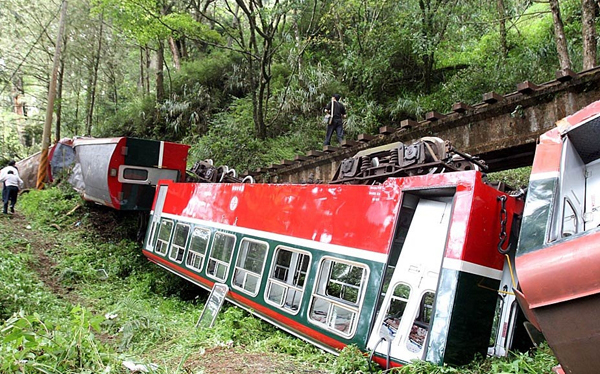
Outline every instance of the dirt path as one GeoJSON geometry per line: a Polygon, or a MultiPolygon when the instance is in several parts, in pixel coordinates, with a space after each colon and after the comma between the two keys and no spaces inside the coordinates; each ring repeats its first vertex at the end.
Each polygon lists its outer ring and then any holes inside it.
{"type": "MultiPolygon", "coordinates": [[[[190,373],[201,372],[205,374],[237,373],[242,374],[274,374],[295,373],[322,374],[326,372],[314,368],[310,365],[295,361],[285,354],[248,352],[242,347],[215,347],[189,356],[183,366],[184,370],[190,373]]],[[[39,278],[57,297],[65,299],[74,304],[87,304],[76,293],[63,286],[54,271],[56,263],[50,254],[58,243],[57,235],[35,230],[25,216],[18,211],[12,215],[0,215],[0,233],[20,242],[13,250],[18,251],[26,251],[29,246],[33,259],[30,267],[38,274],[39,278]]],[[[99,334],[98,338],[107,343],[110,339],[99,334]]]]}
{"type": "Polygon", "coordinates": [[[76,304],[80,301],[79,297],[68,289],[61,285],[60,281],[54,273],[55,262],[49,254],[56,243],[55,235],[40,232],[33,230],[30,223],[23,214],[17,211],[14,215],[0,215],[0,221],[1,231],[13,238],[18,238],[23,240],[23,245],[16,248],[17,251],[26,249],[28,244],[33,256],[31,267],[38,275],[40,280],[58,297],[68,299],[71,303],[76,304]]]}

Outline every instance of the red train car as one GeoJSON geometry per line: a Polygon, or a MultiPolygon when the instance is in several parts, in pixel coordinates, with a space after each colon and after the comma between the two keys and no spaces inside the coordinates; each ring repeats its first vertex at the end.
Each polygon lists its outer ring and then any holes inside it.
{"type": "MultiPolygon", "coordinates": [[[[498,250],[500,236],[511,232],[515,217],[522,213],[523,202],[483,183],[481,173],[476,170],[454,173],[392,178],[378,185],[310,184],[304,185],[183,183],[159,182],[143,249],[144,255],[160,266],[208,290],[218,283],[227,289],[226,299],[267,321],[333,354],[350,343],[371,352],[374,360],[385,366],[398,366],[419,358],[435,363],[466,364],[478,354],[485,355],[490,347],[495,317],[504,315],[500,309],[511,305],[497,302],[506,259],[498,250]]],[[[497,336],[507,348],[510,343],[506,338],[497,336]]],[[[502,320],[496,327],[511,322],[515,318],[502,320]]]]}
{"type": "Polygon", "coordinates": [[[566,373],[595,374],[600,373],[600,318],[600,223],[600,100],[558,122],[556,128],[542,135],[536,151],[524,213],[516,260],[516,270],[519,277],[521,290],[519,299],[530,320],[544,335],[566,373]]]}
{"type": "Polygon", "coordinates": [[[126,137],[116,138],[79,138],[74,140],[73,145],[75,152],[75,164],[70,182],[82,195],[84,199],[119,210],[149,211],[152,205],[156,185],[159,179],[166,179],[176,181],[184,181],[186,176],[186,168],[189,146],[170,142],[141,139],[126,137]]]}

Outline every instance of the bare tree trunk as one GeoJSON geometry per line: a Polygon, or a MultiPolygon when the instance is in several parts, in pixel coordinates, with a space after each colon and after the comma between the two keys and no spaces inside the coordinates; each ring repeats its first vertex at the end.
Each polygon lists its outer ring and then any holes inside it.
{"type": "Polygon", "coordinates": [[[499,29],[500,35],[501,53],[502,59],[506,59],[508,52],[507,40],[506,27],[506,16],[504,0],[497,0],[497,6],[499,17],[499,29]]]}
{"type": "Polygon", "coordinates": [[[597,8],[597,5],[594,0],[582,0],[582,22],[583,44],[583,69],[585,70],[590,69],[596,66],[597,52],[597,45],[595,24],[595,20],[597,8]]]}
{"type": "Polygon", "coordinates": [[[559,61],[560,67],[562,69],[571,69],[571,61],[569,56],[566,38],[564,31],[564,28],[560,12],[559,1],[557,0],[549,0],[550,7],[553,17],[554,29],[555,35],[555,39],[559,61]]]}
{"type": "Polygon", "coordinates": [[[173,61],[175,66],[175,70],[178,71],[181,69],[181,54],[178,47],[176,42],[171,35],[170,37],[169,35],[168,41],[173,58],[173,61]]]}
{"type": "Polygon", "coordinates": [[[61,59],[60,66],[58,74],[57,95],[56,115],[55,134],[55,144],[61,137],[61,132],[62,110],[62,94],[64,74],[64,60],[61,59]]]}
{"type": "Polygon", "coordinates": [[[89,89],[88,98],[88,110],[86,118],[86,135],[89,136],[91,135],[95,102],[96,90],[98,74],[100,58],[101,58],[103,31],[103,12],[100,15],[100,25],[98,37],[98,48],[95,56],[94,63],[91,74],[91,85],[89,89]]]}
{"type": "Polygon", "coordinates": [[[145,60],[146,70],[145,68],[146,74],[144,79],[145,83],[145,92],[146,94],[150,94],[150,77],[149,79],[150,73],[150,58],[149,49],[147,45],[144,47],[145,53],[145,60]]]}
{"type": "Polygon", "coordinates": [[[22,77],[20,71],[17,73],[15,73],[12,79],[12,84],[11,95],[13,103],[13,108],[14,112],[17,116],[16,123],[16,128],[20,143],[23,145],[26,145],[25,131],[24,132],[25,124],[23,118],[25,115],[24,105],[23,100],[24,90],[22,77]]]}
{"type": "MultiPolygon", "coordinates": [[[[58,74],[57,100],[56,111],[55,137],[55,143],[61,139],[62,113],[62,98],[64,75],[64,70],[65,66],[63,57],[60,61],[60,66],[58,74]]],[[[64,36],[63,41],[63,53],[66,51],[68,38],[64,36]]]]}
{"type": "Polygon", "coordinates": [[[138,89],[140,89],[141,87],[142,92],[145,92],[145,70],[144,53],[144,49],[141,45],[139,48],[140,54],[139,66],[140,72],[140,78],[138,84],[138,89]]]}
{"type": "Polygon", "coordinates": [[[187,60],[189,56],[187,46],[186,39],[187,38],[183,37],[179,39],[178,38],[177,44],[179,47],[179,51],[180,49],[181,56],[180,56],[182,60],[187,60]]]}
{"type": "Polygon", "coordinates": [[[57,77],[60,61],[62,36],[66,25],[67,7],[67,1],[63,0],[60,18],[58,35],[56,41],[53,62],[53,66],[51,78],[49,84],[48,96],[45,121],[43,130],[41,152],[38,167],[36,189],[42,189],[46,180],[49,161],[48,160],[48,151],[50,143],[52,118],[54,110],[54,103],[57,77]]]}
{"type": "MultiPolygon", "coordinates": [[[[79,131],[78,126],[79,128],[79,114],[80,110],[81,92],[81,87],[80,80],[76,80],[75,91],[76,97],[75,108],[74,119],[73,124],[74,122],[73,133],[74,135],[78,135],[79,131]]],[[[81,73],[81,69],[80,67],[78,73],[81,73]]]]}
{"type": "Polygon", "coordinates": [[[156,67],[157,68],[156,73],[156,97],[157,103],[162,103],[165,97],[164,84],[164,42],[161,40],[159,40],[158,43],[156,67]]]}

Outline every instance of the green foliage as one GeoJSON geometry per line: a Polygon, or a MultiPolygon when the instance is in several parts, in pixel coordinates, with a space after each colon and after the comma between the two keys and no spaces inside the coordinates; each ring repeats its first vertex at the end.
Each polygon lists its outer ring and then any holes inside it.
{"type": "Polygon", "coordinates": [[[3,319],[20,310],[35,310],[43,307],[49,310],[54,309],[55,304],[42,282],[40,282],[28,266],[33,260],[32,256],[26,252],[29,251],[29,243],[21,239],[16,239],[3,235],[0,238],[4,247],[0,252],[0,319],[3,319]]]}
{"type": "MultiPolygon", "coordinates": [[[[331,372],[333,374],[360,373],[364,373],[371,372],[368,360],[363,352],[361,352],[355,345],[350,345],[341,350],[333,365],[331,372]]],[[[373,364],[372,366],[376,367],[377,365],[373,364]]]]}
{"type": "Polygon", "coordinates": [[[551,373],[553,367],[557,365],[556,359],[552,354],[548,346],[544,345],[532,352],[520,353],[510,353],[508,357],[499,358],[495,359],[477,360],[468,365],[461,367],[453,367],[445,365],[439,366],[423,361],[413,361],[411,364],[393,371],[402,374],[486,374],[490,373],[505,374],[528,374],[551,373]]]}
{"type": "Polygon", "coordinates": [[[303,150],[321,143],[324,136],[324,127],[321,127],[320,116],[311,123],[300,119],[292,124],[288,133],[280,136],[262,140],[256,137],[253,123],[247,120],[247,116],[251,113],[251,101],[244,99],[240,99],[231,104],[228,114],[219,114],[215,116],[208,133],[203,137],[185,140],[192,145],[190,152],[190,160],[197,160],[212,159],[216,165],[226,165],[234,168],[240,172],[261,167],[287,159],[291,159],[303,150]]]}
{"type": "Polygon", "coordinates": [[[526,189],[529,183],[529,179],[531,172],[531,167],[523,167],[499,172],[491,173],[487,174],[487,179],[492,182],[502,182],[509,186],[517,189],[522,188],[526,189]]]}
{"type": "Polygon", "coordinates": [[[82,200],[75,192],[67,186],[59,188],[51,188],[21,195],[19,199],[20,205],[25,213],[34,217],[37,223],[46,225],[53,224],[60,225],[73,219],[66,214],[79,204],[82,204],[82,200]]]}
{"type": "MultiPolygon", "coordinates": [[[[119,110],[117,115],[111,114],[106,116],[106,120],[102,122],[95,130],[94,135],[100,137],[127,136],[132,136],[153,139],[153,130],[155,127],[156,103],[154,98],[150,96],[136,96],[127,101],[119,110]]],[[[161,138],[161,140],[169,140],[166,138],[161,138]]]]}
{"type": "Polygon", "coordinates": [[[77,305],[70,312],[69,322],[66,328],[45,320],[38,314],[26,315],[22,312],[14,315],[3,323],[0,333],[1,342],[0,349],[0,355],[3,359],[0,364],[0,370],[4,373],[30,372],[53,373],[65,373],[74,371],[82,373],[103,372],[110,372],[108,351],[99,343],[95,336],[100,330],[100,323],[105,317],[92,315],[89,311],[77,305]]]}

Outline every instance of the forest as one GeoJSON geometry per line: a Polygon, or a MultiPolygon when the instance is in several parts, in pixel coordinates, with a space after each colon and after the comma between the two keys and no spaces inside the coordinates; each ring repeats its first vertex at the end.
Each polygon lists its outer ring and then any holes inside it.
{"type": "Polygon", "coordinates": [[[593,0],[414,0],[404,1],[374,0],[76,0],[4,0],[0,12],[0,160],[22,159],[41,149],[45,126],[50,128],[45,137],[51,143],[64,137],[85,136],[104,137],[127,136],[180,142],[192,145],[190,161],[209,158],[240,170],[255,169],[321,146],[325,131],[320,117],[332,94],[339,93],[348,112],[345,125],[346,136],[351,138],[360,133],[375,133],[380,126],[398,126],[403,119],[422,119],[427,111],[447,112],[454,102],[477,103],[484,92],[513,93],[516,84],[527,80],[540,83],[552,80],[557,69],[585,70],[596,66],[598,4],[593,0]]]}

